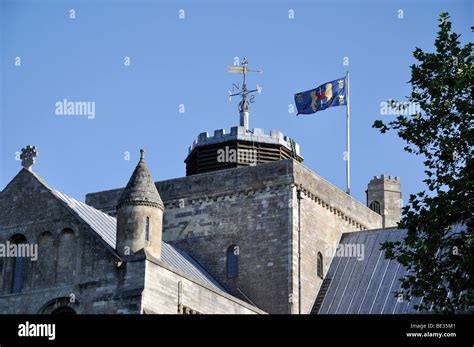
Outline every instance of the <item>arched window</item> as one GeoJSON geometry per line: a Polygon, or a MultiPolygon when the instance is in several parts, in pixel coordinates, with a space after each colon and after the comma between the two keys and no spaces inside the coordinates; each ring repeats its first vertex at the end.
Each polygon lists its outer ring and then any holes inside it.
{"type": "MultiPolygon", "coordinates": [[[[23,289],[25,278],[26,262],[27,258],[22,256],[17,256],[13,258],[12,270],[11,293],[21,293],[23,289]]],[[[15,235],[11,240],[12,243],[16,245],[24,244],[27,242],[25,236],[21,235],[15,235]]]]}
{"type": "Polygon", "coordinates": [[[238,276],[238,259],[240,251],[238,246],[236,245],[231,245],[227,250],[227,278],[237,278],[238,276]]]}
{"type": "Polygon", "coordinates": [[[380,203],[377,201],[372,201],[369,206],[369,208],[373,210],[375,212],[379,214],[381,214],[381,212],[380,203]]]}
{"type": "Polygon", "coordinates": [[[53,235],[49,232],[44,232],[39,236],[38,247],[38,259],[35,265],[35,287],[47,287],[53,284],[55,275],[54,263],[56,250],[55,248],[53,235]]]}
{"type": "Polygon", "coordinates": [[[150,222],[150,218],[147,216],[145,219],[145,239],[146,241],[150,241],[150,235],[151,237],[150,231],[151,233],[150,222]]]}
{"type": "Polygon", "coordinates": [[[58,297],[51,300],[42,306],[38,312],[38,314],[57,314],[61,315],[70,314],[76,314],[82,312],[80,306],[80,302],[76,299],[71,303],[71,296],[66,297],[58,297]]]}
{"type": "Polygon", "coordinates": [[[55,309],[55,310],[50,313],[53,315],[74,315],[77,313],[71,307],[67,306],[62,306],[55,309]]]}
{"type": "Polygon", "coordinates": [[[73,230],[69,229],[64,229],[61,234],[59,238],[56,278],[57,284],[63,285],[72,283],[74,279],[75,271],[76,251],[76,247],[75,236],[73,230]]]}
{"type": "Polygon", "coordinates": [[[323,278],[323,257],[321,253],[319,252],[318,251],[317,258],[317,276],[321,278],[323,278]]]}

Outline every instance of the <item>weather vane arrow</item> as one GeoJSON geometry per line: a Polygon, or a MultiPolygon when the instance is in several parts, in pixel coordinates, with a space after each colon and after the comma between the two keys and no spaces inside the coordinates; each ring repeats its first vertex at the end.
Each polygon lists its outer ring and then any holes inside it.
{"type": "Polygon", "coordinates": [[[261,93],[261,88],[257,83],[257,89],[251,90],[247,90],[246,79],[246,73],[251,72],[263,73],[263,70],[260,69],[254,70],[247,68],[248,62],[247,58],[244,58],[241,65],[228,66],[228,72],[230,73],[243,74],[243,82],[241,87],[237,84],[233,84],[233,92],[237,90],[238,92],[235,93],[229,92],[229,101],[234,96],[241,96],[242,99],[239,103],[240,122],[240,126],[241,126],[248,130],[249,124],[249,104],[255,102],[255,96],[251,94],[256,92],[261,93]]]}

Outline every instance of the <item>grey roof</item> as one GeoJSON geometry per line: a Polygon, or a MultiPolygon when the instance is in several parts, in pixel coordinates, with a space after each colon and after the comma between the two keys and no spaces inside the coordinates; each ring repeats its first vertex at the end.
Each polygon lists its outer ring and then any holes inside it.
{"type": "Polygon", "coordinates": [[[312,313],[327,314],[390,314],[417,313],[413,306],[420,302],[420,298],[414,298],[410,301],[397,300],[394,293],[400,291],[400,278],[406,274],[406,269],[395,260],[387,260],[384,256],[384,251],[380,250],[380,244],[386,241],[399,241],[407,234],[405,230],[390,228],[348,233],[343,234],[339,246],[364,245],[364,257],[360,260],[356,257],[334,257],[331,263],[322,286],[327,288],[318,292],[320,304],[319,310],[313,307],[312,313]]]}
{"type": "MultiPolygon", "coordinates": [[[[51,192],[58,198],[67,205],[67,207],[103,239],[112,249],[115,249],[116,241],[116,219],[84,203],[56,190],[52,189],[51,192]]],[[[177,270],[215,289],[227,292],[227,290],[210,274],[206,270],[201,264],[185,252],[177,249],[166,242],[162,242],[162,250],[161,259],[164,263],[177,270]]]]}
{"type": "Polygon", "coordinates": [[[100,211],[90,206],[56,190],[52,189],[51,192],[61,200],[87,224],[110,246],[115,250],[116,240],[116,219],[107,214],[100,211]]]}
{"type": "Polygon", "coordinates": [[[127,185],[118,201],[118,206],[127,203],[146,203],[163,207],[163,204],[160,196],[145,162],[142,150],[142,155],[134,171],[131,176],[127,185]]]}
{"type": "Polygon", "coordinates": [[[227,290],[216,280],[206,271],[204,267],[187,253],[174,247],[166,242],[162,242],[162,249],[161,260],[166,263],[172,267],[180,270],[185,273],[191,277],[199,280],[204,283],[208,284],[210,286],[221,290],[222,291],[227,292],[227,290]]]}

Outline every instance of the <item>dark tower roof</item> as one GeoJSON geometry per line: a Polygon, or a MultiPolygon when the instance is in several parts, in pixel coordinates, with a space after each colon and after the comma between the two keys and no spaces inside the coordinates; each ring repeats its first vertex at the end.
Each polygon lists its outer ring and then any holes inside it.
{"type": "Polygon", "coordinates": [[[141,157],[127,185],[118,201],[117,208],[125,204],[138,205],[149,205],[162,208],[163,204],[160,196],[145,162],[144,157],[144,150],[140,149],[141,157]]]}
{"type": "Polygon", "coordinates": [[[189,148],[189,152],[187,158],[185,159],[187,176],[214,171],[239,167],[251,166],[278,160],[283,160],[293,158],[299,162],[303,162],[303,158],[300,154],[300,146],[290,138],[284,135],[279,131],[270,130],[270,134],[265,134],[262,128],[256,128],[249,130],[242,126],[231,127],[231,132],[226,134],[224,129],[214,130],[214,136],[209,136],[207,132],[201,133],[198,138],[189,148]]]}

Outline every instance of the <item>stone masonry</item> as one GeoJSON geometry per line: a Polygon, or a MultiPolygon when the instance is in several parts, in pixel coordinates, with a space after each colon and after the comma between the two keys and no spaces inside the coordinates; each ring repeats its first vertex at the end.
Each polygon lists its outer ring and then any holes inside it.
{"type": "MultiPolygon", "coordinates": [[[[319,251],[324,255],[324,269],[328,268],[332,255],[325,250],[335,248],[343,232],[363,230],[382,227],[382,217],[294,160],[284,160],[244,168],[232,169],[157,182],[157,187],[165,206],[163,226],[163,238],[192,255],[237,297],[245,298],[264,311],[271,313],[297,313],[299,304],[298,289],[300,281],[298,277],[298,217],[301,218],[301,303],[303,314],[310,311],[320,285],[320,279],[316,274],[316,256],[319,251]],[[236,244],[239,249],[239,277],[230,279],[226,276],[226,253],[228,248],[236,244]],[[296,196],[300,188],[303,197],[298,216],[298,200],[296,196]]],[[[86,203],[113,215],[113,208],[122,190],[116,190],[87,194],[86,203]]]]}
{"type": "Polygon", "coordinates": [[[79,222],[69,210],[54,197],[50,189],[33,173],[23,169],[2,192],[0,197],[0,243],[4,244],[14,236],[19,234],[24,235],[28,243],[38,245],[38,261],[26,261],[26,274],[23,292],[11,294],[11,263],[14,258],[0,258],[0,313],[49,313],[59,306],[71,307],[76,313],[139,313],[143,280],[144,268],[136,267],[132,264],[125,269],[118,269],[115,262],[120,259],[107,250],[107,245],[85,225],[79,222]]]}
{"type": "MultiPolygon", "coordinates": [[[[103,238],[106,234],[100,235],[81,217],[81,213],[92,213],[96,218],[93,222],[95,226],[110,231],[110,226],[115,227],[115,220],[111,217],[96,219],[104,214],[74,200],[67,200],[79,210],[74,210],[58,197],[62,194],[50,188],[34,173],[23,168],[0,194],[0,244],[5,245],[21,238],[25,243],[38,249],[37,259],[23,258],[24,262],[17,257],[0,257],[0,313],[20,313],[24,314],[49,313],[137,314],[144,313],[231,313],[260,314],[264,312],[216,287],[208,284],[160,260],[160,249],[144,243],[141,249],[134,249],[130,255],[119,254],[116,246],[103,238]],[[22,284],[18,292],[13,285],[20,279],[22,284]],[[20,278],[18,264],[23,264],[20,278]]],[[[174,249],[176,259],[187,267],[185,258],[174,249]]],[[[155,237],[162,235],[159,224],[153,224],[155,237]]],[[[142,203],[147,194],[132,199],[134,203],[142,203]]],[[[128,234],[129,228],[127,223],[121,230],[128,234]]],[[[131,193],[128,200],[137,196],[131,193]]],[[[155,201],[160,201],[157,191],[155,201]]],[[[130,231],[134,236],[137,231],[130,231]]],[[[120,213],[130,213],[124,210],[120,213]]],[[[156,241],[161,243],[161,237],[156,241]]]]}
{"type": "Polygon", "coordinates": [[[396,225],[400,217],[400,182],[397,177],[377,177],[369,183],[367,195],[368,208],[294,159],[280,160],[245,167],[226,169],[153,183],[142,153],[141,158],[126,188],[122,188],[87,194],[86,204],[67,197],[51,188],[29,168],[21,170],[0,193],[0,244],[19,242],[38,245],[38,261],[16,262],[15,258],[0,257],[0,313],[56,313],[64,309],[77,313],[190,313],[230,313],[249,314],[276,313],[310,313],[343,234],[396,225]],[[23,268],[21,291],[16,290],[19,265],[23,268]],[[235,266],[236,275],[230,275],[229,265],[235,266]],[[162,256],[162,246],[166,246],[166,260],[162,256]],[[229,254],[235,255],[230,262],[229,254]]]}

